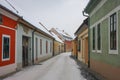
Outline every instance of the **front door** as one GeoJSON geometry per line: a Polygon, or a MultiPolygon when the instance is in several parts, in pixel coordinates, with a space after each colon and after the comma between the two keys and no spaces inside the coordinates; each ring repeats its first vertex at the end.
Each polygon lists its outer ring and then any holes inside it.
{"type": "Polygon", "coordinates": [[[85,63],[88,64],[88,36],[85,40],[85,50],[86,48],[85,53],[85,63]]]}
{"type": "Polygon", "coordinates": [[[22,43],[22,63],[23,67],[28,66],[28,39],[30,38],[23,36],[22,39],[23,40],[22,43]]]}

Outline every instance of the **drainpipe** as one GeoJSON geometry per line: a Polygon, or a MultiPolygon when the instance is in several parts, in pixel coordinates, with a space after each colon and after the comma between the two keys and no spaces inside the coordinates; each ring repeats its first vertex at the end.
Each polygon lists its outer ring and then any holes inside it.
{"type": "Polygon", "coordinates": [[[88,17],[88,68],[90,68],[90,19],[89,15],[87,15],[86,16],[85,11],[81,12],[83,13],[83,16],[88,17]]]}
{"type": "Polygon", "coordinates": [[[34,66],[34,34],[36,30],[34,29],[32,33],[32,63],[34,66]]]}

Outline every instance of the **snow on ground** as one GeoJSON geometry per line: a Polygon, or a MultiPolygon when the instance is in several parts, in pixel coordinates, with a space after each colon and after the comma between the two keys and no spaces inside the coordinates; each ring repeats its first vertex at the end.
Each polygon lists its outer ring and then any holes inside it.
{"type": "Polygon", "coordinates": [[[10,76],[4,79],[5,80],[87,80],[79,73],[81,73],[79,69],[79,67],[74,60],[70,58],[70,53],[63,53],[42,63],[39,63],[42,65],[36,65],[25,68],[21,71],[16,73],[16,74],[10,76]]]}

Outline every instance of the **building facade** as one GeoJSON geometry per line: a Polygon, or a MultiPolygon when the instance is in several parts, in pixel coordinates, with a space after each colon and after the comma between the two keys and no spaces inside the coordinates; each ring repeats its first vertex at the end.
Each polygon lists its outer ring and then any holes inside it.
{"type": "Polygon", "coordinates": [[[15,60],[16,54],[16,30],[17,22],[19,18],[17,15],[11,12],[6,8],[0,5],[0,76],[2,76],[15,71],[16,69],[16,58],[15,60]]]}
{"type": "Polygon", "coordinates": [[[57,35],[59,39],[60,38],[64,43],[64,52],[71,52],[72,50],[72,37],[67,33],[63,30],[59,30],[58,28],[54,29],[56,28],[52,28],[50,31],[57,35]]]}
{"type": "Polygon", "coordinates": [[[20,17],[19,14],[16,13],[8,8],[7,8],[0,4],[0,45],[1,43],[0,50],[0,69],[0,76],[4,76],[8,74],[16,71],[17,70],[21,70],[21,69],[30,65],[37,64],[39,64],[39,62],[47,59],[53,56],[53,55],[54,49],[53,51],[54,43],[54,37],[52,37],[52,35],[43,28],[44,29],[40,29],[42,28],[39,24],[34,24],[28,20],[23,17],[20,17]],[[38,28],[39,27],[41,28],[38,28]]]}
{"type": "Polygon", "coordinates": [[[36,31],[34,35],[34,61],[36,64],[40,64],[38,63],[40,62],[47,59],[51,58],[54,54],[53,52],[55,51],[53,50],[54,44],[54,38],[50,36],[44,34],[47,34],[45,33],[41,33],[40,31],[36,31]]]}
{"type": "Polygon", "coordinates": [[[72,56],[76,58],[77,58],[77,37],[73,40],[72,41],[72,56]]]}
{"type": "Polygon", "coordinates": [[[24,19],[20,19],[22,20],[19,20],[19,23],[17,27],[17,70],[21,69],[27,66],[34,64],[38,64],[39,62],[49,58],[53,56],[53,44],[54,38],[38,28],[24,19]]]}
{"type": "Polygon", "coordinates": [[[86,64],[87,66],[88,64],[88,19],[89,18],[85,19],[81,25],[77,30],[75,33],[75,34],[77,37],[77,56],[79,57],[77,57],[79,61],[80,61],[86,64]]]}
{"type": "Polygon", "coordinates": [[[106,80],[120,80],[120,75],[119,77],[120,71],[120,38],[120,24],[120,0],[90,0],[90,1],[87,6],[85,10],[86,13],[89,14],[89,22],[90,40],[90,69],[91,69],[96,72],[103,76],[106,80]]]}
{"type": "Polygon", "coordinates": [[[53,46],[54,44],[54,55],[57,55],[64,52],[64,43],[55,33],[51,32],[50,32],[54,38],[55,39],[54,42],[53,46]]]}

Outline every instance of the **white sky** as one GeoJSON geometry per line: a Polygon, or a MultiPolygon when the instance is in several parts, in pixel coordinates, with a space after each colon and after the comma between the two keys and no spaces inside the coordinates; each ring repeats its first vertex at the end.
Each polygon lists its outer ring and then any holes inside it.
{"type": "Polygon", "coordinates": [[[78,28],[81,24],[85,18],[82,14],[82,12],[86,6],[88,4],[89,0],[7,0],[10,2],[16,7],[18,8],[19,6],[19,8],[22,12],[21,13],[28,17],[32,20],[37,20],[35,21],[43,23],[48,29],[49,29],[53,28],[51,27],[62,29],[60,30],[64,30],[73,37],[74,33],[78,28]]]}

